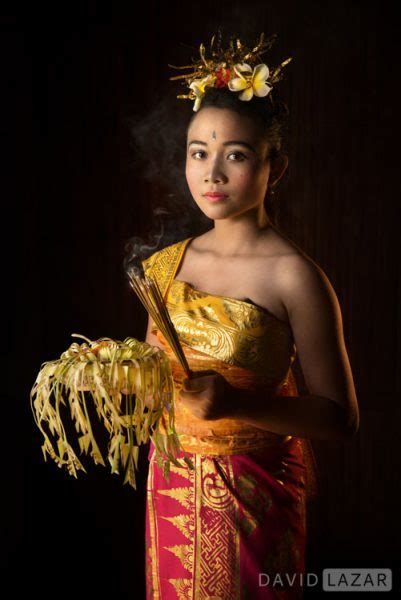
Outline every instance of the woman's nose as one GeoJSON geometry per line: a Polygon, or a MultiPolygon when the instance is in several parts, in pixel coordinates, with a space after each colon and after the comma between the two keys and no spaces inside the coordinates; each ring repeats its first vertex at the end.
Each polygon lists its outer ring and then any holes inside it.
{"type": "Polygon", "coordinates": [[[216,182],[223,182],[227,180],[227,178],[217,162],[215,162],[206,173],[204,178],[205,182],[211,181],[216,182]]]}

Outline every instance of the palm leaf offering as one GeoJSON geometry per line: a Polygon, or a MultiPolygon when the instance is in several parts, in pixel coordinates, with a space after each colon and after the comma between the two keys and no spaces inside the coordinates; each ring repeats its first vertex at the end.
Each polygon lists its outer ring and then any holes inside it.
{"type": "MultiPolygon", "coordinates": [[[[163,468],[165,478],[169,480],[170,462],[181,468],[177,456],[180,446],[174,423],[174,384],[169,360],[163,350],[155,346],[127,337],[123,342],[106,337],[92,341],[78,333],[71,336],[85,340],[82,344],[74,343],[61,355],[60,359],[43,363],[30,394],[31,406],[35,421],[44,438],[42,450],[46,462],[48,454],[61,467],[66,466],[70,475],[77,477],[77,470],[87,472],[67,438],[65,416],[68,412],[77,432],[80,454],[90,454],[95,464],[106,466],[98,443],[95,439],[93,417],[91,422],[89,403],[93,403],[99,420],[104,426],[109,436],[107,459],[110,464],[112,474],[120,474],[121,466],[125,470],[124,481],[136,489],[135,472],[138,468],[139,445],[147,443],[150,439],[154,442],[158,466],[163,468]],[[158,432],[158,423],[165,408],[168,412],[167,436],[158,432]]],[[[184,461],[193,470],[193,462],[185,456],[184,461]]]]}

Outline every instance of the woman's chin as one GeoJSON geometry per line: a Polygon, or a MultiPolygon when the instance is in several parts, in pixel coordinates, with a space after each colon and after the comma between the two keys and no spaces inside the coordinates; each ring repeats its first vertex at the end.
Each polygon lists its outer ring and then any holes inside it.
{"type": "Polygon", "coordinates": [[[205,216],[214,220],[225,219],[233,215],[234,211],[226,206],[214,206],[202,208],[202,212],[206,215],[205,216]]]}

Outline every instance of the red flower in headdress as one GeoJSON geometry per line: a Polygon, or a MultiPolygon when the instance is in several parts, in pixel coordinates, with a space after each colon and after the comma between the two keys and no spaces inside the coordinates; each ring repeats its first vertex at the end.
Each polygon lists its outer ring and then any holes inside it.
{"type": "Polygon", "coordinates": [[[216,70],[216,78],[214,86],[218,88],[226,87],[230,79],[230,69],[222,67],[220,67],[220,68],[216,70]]]}

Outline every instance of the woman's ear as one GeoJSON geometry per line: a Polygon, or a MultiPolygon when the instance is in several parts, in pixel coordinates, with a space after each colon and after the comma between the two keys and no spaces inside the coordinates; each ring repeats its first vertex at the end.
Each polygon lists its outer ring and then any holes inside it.
{"type": "Polygon", "coordinates": [[[269,179],[270,185],[276,185],[278,181],[282,178],[287,168],[289,163],[289,159],[287,155],[283,154],[274,159],[272,163],[269,179]]]}

